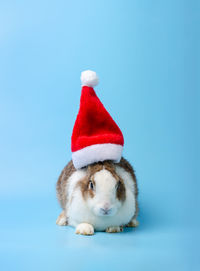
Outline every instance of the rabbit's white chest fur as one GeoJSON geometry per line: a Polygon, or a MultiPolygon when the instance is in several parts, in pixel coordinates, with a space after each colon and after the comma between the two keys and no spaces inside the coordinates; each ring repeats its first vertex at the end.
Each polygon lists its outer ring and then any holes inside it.
{"type": "MultiPolygon", "coordinates": [[[[125,199],[122,204],[118,209],[116,213],[112,216],[99,216],[94,213],[88,206],[82,194],[81,190],[77,185],[80,180],[86,176],[86,170],[84,169],[78,170],[69,177],[68,184],[66,188],[67,199],[67,204],[65,209],[66,211],[66,215],[68,219],[68,224],[75,227],[79,224],[84,222],[93,225],[94,229],[98,231],[102,231],[109,227],[114,226],[118,226],[125,225],[130,222],[136,211],[135,206],[136,201],[133,181],[130,173],[126,171],[122,168],[116,165],[116,173],[123,179],[125,187],[125,199]]],[[[103,177],[107,175],[106,171],[100,173],[103,177]]],[[[109,185],[108,183],[104,185],[109,185]]],[[[103,186],[103,180],[102,183],[103,186]]]]}

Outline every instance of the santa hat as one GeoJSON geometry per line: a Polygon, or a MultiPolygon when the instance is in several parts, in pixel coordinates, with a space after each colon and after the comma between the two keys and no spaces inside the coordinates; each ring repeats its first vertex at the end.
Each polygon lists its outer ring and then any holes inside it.
{"type": "Polygon", "coordinates": [[[122,155],[122,151],[124,143],[123,135],[119,127],[114,121],[101,102],[97,96],[93,88],[95,86],[98,84],[98,78],[95,72],[88,70],[81,73],[82,91],[80,101],[80,106],[78,114],[75,123],[71,139],[71,145],[72,157],[73,163],[76,169],[78,169],[93,163],[106,160],[111,160],[115,162],[119,162],[122,155]]]}

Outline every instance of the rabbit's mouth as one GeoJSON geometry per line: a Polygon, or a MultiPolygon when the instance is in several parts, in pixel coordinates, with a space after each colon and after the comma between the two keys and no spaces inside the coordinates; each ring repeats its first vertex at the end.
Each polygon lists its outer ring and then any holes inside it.
{"type": "Polygon", "coordinates": [[[115,215],[117,210],[115,209],[117,208],[113,208],[109,207],[111,208],[105,208],[101,207],[99,208],[95,208],[95,209],[94,211],[97,216],[106,217],[110,217],[115,215]]]}
{"type": "Polygon", "coordinates": [[[104,216],[104,215],[107,216],[111,214],[112,214],[112,208],[107,209],[109,208],[100,208],[99,212],[104,216]]]}

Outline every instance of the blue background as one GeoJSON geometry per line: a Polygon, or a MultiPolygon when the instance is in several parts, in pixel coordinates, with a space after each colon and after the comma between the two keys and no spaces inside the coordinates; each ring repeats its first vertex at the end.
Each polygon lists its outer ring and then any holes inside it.
{"type": "Polygon", "coordinates": [[[200,270],[199,251],[199,199],[198,158],[199,146],[197,140],[199,136],[198,82],[199,48],[199,1],[158,0],[116,1],[79,1],[8,1],[0,1],[0,262],[1,270],[136,270],[200,270]],[[125,139],[124,155],[135,167],[139,186],[140,226],[137,230],[127,229],[124,233],[116,234],[97,233],[91,237],[74,235],[74,228],[56,226],[55,221],[60,211],[55,195],[55,185],[61,170],[71,158],[70,145],[71,133],[78,109],[81,89],[80,84],[80,72],[86,69],[94,69],[98,74],[101,82],[95,90],[105,106],[122,129],[125,139]]]}

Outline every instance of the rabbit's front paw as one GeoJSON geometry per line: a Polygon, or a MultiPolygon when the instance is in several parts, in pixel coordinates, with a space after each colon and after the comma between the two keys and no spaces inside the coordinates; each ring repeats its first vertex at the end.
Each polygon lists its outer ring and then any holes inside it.
{"type": "Polygon", "coordinates": [[[92,225],[87,223],[83,223],[79,224],[76,228],[76,234],[87,235],[93,235],[94,233],[94,229],[92,225]]]}
{"type": "Polygon", "coordinates": [[[112,227],[108,227],[106,230],[107,233],[118,233],[123,231],[123,226],[114,226],[112,227]]]}

